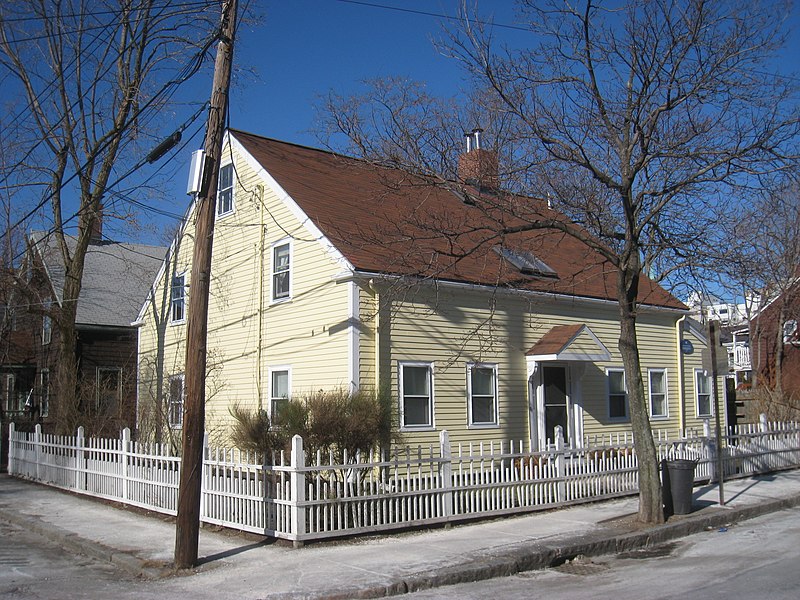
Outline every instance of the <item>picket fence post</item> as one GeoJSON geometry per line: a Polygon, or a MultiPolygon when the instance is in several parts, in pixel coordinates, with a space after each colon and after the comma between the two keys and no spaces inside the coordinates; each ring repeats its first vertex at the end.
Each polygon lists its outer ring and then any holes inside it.
{"type": "Polygon", "coordinates": [[[42,480],[41,473],[41,445],[42,441],[41,438],[42,434],[41,429],[41,424],[37,424],[35,427],[34,437],[35,451],[36,477],[37,482],[42,480]]]}
{"type": "Polygon", "coordinates": [[[12,475],[16,474],[16,466],[15,451],[17,446],[16,441],[16,434],[14,421],[9,424],[9,438],[8,461],[8,474],[12,475]]]}
{"type": "Polygon", "coordinates": [[[768,423],[767,416],[764,412],[759,415],[759,419],[760,431],[762,433],[766,433],[769,431],[769,427],[768,423]]]}
{"type": "Polygon", "coordinates": [[[129,427],[125,427],[122,431],[122,441],[121,456],[122,478],[122,498],[123,502],[127,501],[129,492],[128,488],[129,472],[128,467],[131,439],[129,427]]]}
{"type": "Polygon", "coordinates": [[[440,486],[443,491],[442,496],[442,516],[449,517],[453,515],[453,508],[454,504],[453,499],[452,470],[452,452],[449,438],[449,434],[447,430],[440,431],[440,455],[441,459],[440,468],[440,486]]]}
{"type": "Polygon", "coordinates": [[[557,492],[557,502],[566,502],[566,476],[565,445],[563,428],[559,425],[555,427],[556,460],[557,492]]]}
{"type": "Polygon", "coordinates": [[[303,445],[303,440],[301,436],[295,435],[292,439],[290,465],[291,511],[291,530],[294,538],[293,543],[294,547],[300,547],[304,544],[300,538],[306,531],[306,517],[305,506],[301,505],[305,502],[305,474],[304,470],[305,464],[305,455],[303,445]]]}
{"type": "Polygon", "coordinates": [[[86,470],[84,449],[85,445],[85,431],[83,426],[79,426],[77,431],[76,440],[75,467],[75,488],[78,490],[86,490],[86,485],[85,470],[86,470]]]}

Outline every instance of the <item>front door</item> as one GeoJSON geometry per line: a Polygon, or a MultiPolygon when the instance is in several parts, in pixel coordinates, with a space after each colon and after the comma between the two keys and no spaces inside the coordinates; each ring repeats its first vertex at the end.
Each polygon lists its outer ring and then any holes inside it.
{"type": "Polygon", "coordinates": [[[570,412],[567,375],[567,370],[565,366],[552,365],[543,365],[541,377],[542,387],[542,405],[544,421],[544,437],[547,443],[555,443],[555,426],[561,426],[564,433],[565,443],[570,445],[570,435],[569,418],[570,412]]]}

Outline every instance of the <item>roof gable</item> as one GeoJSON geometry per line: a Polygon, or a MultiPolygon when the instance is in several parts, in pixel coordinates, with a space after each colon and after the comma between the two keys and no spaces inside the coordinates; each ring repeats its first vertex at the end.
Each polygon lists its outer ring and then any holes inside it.
{"type": "Polygon", "coordinates": [[[529,360],[536,361],[608,361],[612,356],[607,348],[587,325],[583,324],[553,326],[526,354],[529,360]]]}
{"type": "MultiPolygon", "coordinates": [[[[87,252],[76,318],[76,325],[129,326],[135,319],[167,251],[166,247],[112,242],[90,245],[87,252]]],[[[61,303],[65,272],[64,263],[54,236],[45,232],[34,232],[30,234],[31,247],[40,256],[57,301],[61,303]]],[[[68,248],[72,251],[76,245],[76,239],[72,236],[66,236],[68,248]]]]}

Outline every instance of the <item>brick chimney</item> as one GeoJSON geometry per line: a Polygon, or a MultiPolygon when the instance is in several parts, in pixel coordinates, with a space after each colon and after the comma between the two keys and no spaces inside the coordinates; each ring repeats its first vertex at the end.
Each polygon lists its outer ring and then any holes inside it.
{"type": "Polygon", "coordinates": [[[499,165],[497,156],[495,152],[481,148],[481,128],[476,128],[471,132],[465,133],[466,151],[459,157],[458,166],[459,179],[464,183],[484,189],[497,189],[500,183],[499,178],[499,165]]]}

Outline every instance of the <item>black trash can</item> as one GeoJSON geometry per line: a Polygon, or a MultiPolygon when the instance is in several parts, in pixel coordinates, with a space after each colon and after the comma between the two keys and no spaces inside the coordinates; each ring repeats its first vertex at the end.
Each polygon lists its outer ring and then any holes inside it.
{"type": "Polygon", "coordinates": [[[685,459],[662,460],[662,481],[663,499],[666,516],[691,514],[692,509],[692,495],[694,483],[694,472],[698,461],[685,459]]]}

